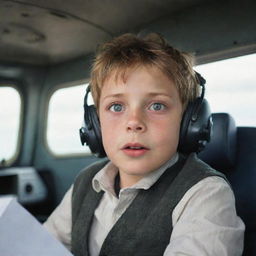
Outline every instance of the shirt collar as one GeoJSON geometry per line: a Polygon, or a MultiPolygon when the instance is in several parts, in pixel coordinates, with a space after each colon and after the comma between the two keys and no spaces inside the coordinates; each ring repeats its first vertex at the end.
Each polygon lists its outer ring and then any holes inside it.
{"type": "MultiPolygon", "coordinates": [[[[114,195],[115,195],[114,186],[115,178],[118,172],[118,168],[111,162],[110,162],[102,168],[94,177],[92,181],[92,184],[93,188],[96,192],[100,192],[102,190],[106,192],[107,191],[114,195]]],[[[129,188],[125,188],[125,190],[135,190],[142,189],[146,190],[150,188],[160,177],[165,171],[167,169],[176,163],[178,159],[178,153],[176,153],[173,157],[159,168],[156,170],[151,172],[144,177],[135,184],[129,188]]]]}
{"type": "Polygon", "coordinates": [[[111,162],[108,162],[94,177],[92,181],[92,184],[93,188],[96,192],[100,192],[102,190],[106,192],[107,191],[112,192],[110,193],[115,194],[114,187],[115,178],[118,172],[118,168],[111,162]]]}

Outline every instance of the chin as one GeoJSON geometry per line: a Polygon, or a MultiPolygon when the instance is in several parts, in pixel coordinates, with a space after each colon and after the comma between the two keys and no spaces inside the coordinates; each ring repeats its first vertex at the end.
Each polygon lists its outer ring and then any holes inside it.
{"type": "Polygon", "coordinates": [[[124,166],[123,167],[125,168],[120,167],[119,169],[123,172],[129,175],[144,176],[151,172],[155,170],[155,169],[156,168],[152,169],[152,165],[148,165],[148,163],[146,164],[135,164],[135,166],[128,164],[124,166]]]}

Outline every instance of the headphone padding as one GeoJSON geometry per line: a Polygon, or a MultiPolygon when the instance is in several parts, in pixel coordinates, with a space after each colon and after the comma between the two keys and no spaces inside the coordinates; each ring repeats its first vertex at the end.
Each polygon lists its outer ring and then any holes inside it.
{"type": "Polygon", "coordinates": [[[96,109],[93,105],[89,106],[86,106],[86,110],[84,114],[85,115],[84,120],[84,124],[82,128],[80,130],[80,137],[82,144],[86,143],[89,147],[91,151],[99,157],[105,157],[106,155],[103,145],[101,132],[100,125],[96,109]]]}
{"type": "Polygon", "coordinates": [[[198,98],[193,102],[188,104],[186,111],[184,113],[183,118],[181,123],[180,134],[180,138],[178,148],[179,152],[187,154],[193,152],[198,152],[202,150],[207,142],[209,142],[211,133],[211,128],[212,124],[211,119],[211,113],[209,105],[206,99],[198,98]]]}

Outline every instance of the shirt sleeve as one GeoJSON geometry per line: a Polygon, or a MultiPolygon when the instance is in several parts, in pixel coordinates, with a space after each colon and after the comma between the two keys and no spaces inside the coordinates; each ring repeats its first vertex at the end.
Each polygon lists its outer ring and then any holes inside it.
{"type": "Polygon", "coordinates": [[[72,224],[71,209],[71,201],[73,189],[73,184],[68,191],[66,193],[61,202],[49,217],[43,225],[47,230],[61,242],[63,243],[65,247],[69,250],[71,250],[71,228],[72,224]]]}
{"type": "Polygon", "coordinates": [[[245,227],[241,219],[237,216],[235,206],[235,200],[233,192],[230,187],[224,179],[216,176],[206,178],[195,185],[187,192],[179,203],[175,208],[172,215],[173,229],[169,244],[165,251],[164,256],[173,256],[186,255],[195,256],[199,255],[224,256],[235,256],[242,255],[244,232],[245,227]]]}

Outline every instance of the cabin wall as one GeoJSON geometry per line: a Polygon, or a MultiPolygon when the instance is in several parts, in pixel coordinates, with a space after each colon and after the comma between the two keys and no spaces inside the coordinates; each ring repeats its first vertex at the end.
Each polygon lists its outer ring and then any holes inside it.
{"type": "Polygon", "coordinates": [[[248,54],[256,51],[256,35],[255,31],[256,23],[256,17],[255,13],[256,7],[256,1],[229,1],[225,2],[215,1],[188,8],[174,13],[168,17],[165,17],[157,21],[152,24],[148,24],[145,28],[144,33],[151,32],[149,31],[161,33],[174,46],[178,48],[194,54],[197,58],[197,63],[202,63],[245,54],[248,54]]]}

